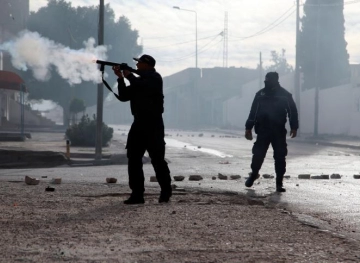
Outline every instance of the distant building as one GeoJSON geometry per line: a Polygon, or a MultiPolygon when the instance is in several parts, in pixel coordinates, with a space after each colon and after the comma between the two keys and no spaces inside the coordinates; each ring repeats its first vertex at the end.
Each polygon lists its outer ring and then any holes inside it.
{"type": "Polygon", "coordinates": [[[351,83],[353,87],[354,88],[360,88],[360,64],[350,64],[351,76],[351,83]]]}
{"type": "Polygon", "coordinates": [[[224,118],[224,110],[223,103],[230,98],[237,96],[241,96],[242,89],[242,85],[252,80],[256,79],[258,75],[258,71],[254,69],[229,67],[231,68],[223,68],[218,67],[214,68],[190,68],[164,78],[165,108],[165,112],[164,117],[167,127],[190,128],[221,127],[227,124],[224,118]]]}

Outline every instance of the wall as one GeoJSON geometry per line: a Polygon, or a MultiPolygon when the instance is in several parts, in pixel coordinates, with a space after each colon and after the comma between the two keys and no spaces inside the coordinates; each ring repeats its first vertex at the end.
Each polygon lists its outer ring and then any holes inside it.
{"type": "MultiPolygon", "coordinates": [[[[232,98],[228,100],[223,103],[224,111],[224,120],[226,121],[225,126],[234,127],[241,129],[245,129],[245,123],[248,117],[255,94],[259,91],[259,79],[256,79],[243,85],[242,86],[241,96],[237,96],[232,98]]],[[[284,76],[280,76],[280,83],[282,87],[293,93],[293,88],[294,84],[293,77],[293,72],[284,76]]]]}
{"type": "MultiPolygon", "coordinates": [[[[24,123],[25,125],[44,126],[53,126],[55,123],[52,121],[43,117],[40,115],[38,115],[36,111],[30,111],[25,109],[24,112],[24,123]]],[[[21,120],[21,105],[17,102],[11,99],[9,99],[9,114],[10,112],[9,118],[9,122],[16,124],[20,126],[21,120]]]]}
{"type": "MultiPolygon", "coordinates": [[[[318,130],[319,134],[345,135],[352,136],[360,136],[360,88],[355,88],[352,83],[344,85],[319,91],[319,117],[318,130]]],[[[227,121],[229,126],[236,127],[240,129],[244,129],[245,125],[255,93],[258,91],[258,79],[242,86],[242,96],[233,97],[224,103],[224,117],[227,121]]],[[[299,120],[300,124],[300,133],[313,134],[314,130],[314,121],[315,117],[314,113],[315,105],[315,90],[301,91],[299,120]]],[[[293,94],[293,74],[289,74],[280,78],[280,83],[284,88],[289,87],[289,91],[293,94]]]]}

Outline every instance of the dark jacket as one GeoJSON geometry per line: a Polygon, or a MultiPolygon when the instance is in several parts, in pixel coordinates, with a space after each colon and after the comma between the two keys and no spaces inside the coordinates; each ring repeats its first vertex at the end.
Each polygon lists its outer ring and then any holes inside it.
{"type": "Polygon", "coordinates": [[[154,70],[142,71],[138,71],[139,77],[134,76],[136,75],[130,74],[127,78],[131,84],[127,87],[123,78],[118,78],[118,88],[119,100],[124,102],[126,101],[130,101],[131,110],[132,114],[136,120],[145,119],[156,117],[161,117],[164,111],[164,107],[163,82],[161,75],[154,70]]]}
{"type": "Polygon", "coordinates": [[[252,104],[250,113],[245,125],[247,130],[251,130],[255,125],[255,132],[267,131],[271,130],[276,131],[280,131],[285,130],[286,119],[288,115],[291,130],[297,130],[299,126],[298,119],[298,114],[296,106],[291,93],[286,90],[279,85],[279,86],[269,90],[264,88],[257,92],[255,96],[254,100],[252,104]]]}

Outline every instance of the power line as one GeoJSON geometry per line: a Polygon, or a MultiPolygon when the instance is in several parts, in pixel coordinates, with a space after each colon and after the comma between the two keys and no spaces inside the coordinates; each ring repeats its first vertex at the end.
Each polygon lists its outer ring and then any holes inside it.
{"type": "Polygon", "coordinates": [[[239,40],[244,40],[261,35],[266,33],[270,31],[278,26],[288,19],[289,17],[293,15],[293,14],[296,10],[295,8],[293,11],[282,20],[276,24],[269,28],[265,30],[264,29],[252,35],[246,37],[238,38],[237,39],[237,40],[241,39],[239,40]]]}
{"type": "MultiPolygon", "coordinates": [[[[191,58],[195,56],[195,53],[192,53],[181,57],[175,58],[172,60],[159,60],[157,61],[164,62],[173,62],[177,61],[184,60],[191,58]]],[[[198,54],[202,53],[208,50],[212,47],[222,42],[222,39],[221,39],[214,44],[205,49],[204,48],[211,43],[214,39],[211,40],[211,41],[204,46],[198,50],[198,54]]]]}
{"type": "MultiPolygon", "coordinates": [[[[190,34],[186,34],[178,35],[180,34],[168,36],[156,37],[142,37],[143,39],[148,40],[155,40],[168,38],[181,37],[185,36],[194,35],[193,33],[188,33],[190,34]]],[[[206,30],[208,31],[204,31],[201,33],[207,32],[205,33],[212,32],[216,32],[219,30],[206,30]]]]}
{"type": "MultiPolygon", "coordinates": [[[[145,49],[155,49],[171,46],[181,45],[194,42],[197,40],[192,40],[190,41],[175,43],[167,45],[154,47],[149,47],[145,49]]],[[[215,37],[216,37],[220,34],[215,34],[217,35],[214,35],[198,39],[199,40],[203,40],[215,37]]]]}
{"type": "Polygon", "coordinates": [[[283,22],[289,17],[297,10],[293,8],[296,7],[293,5],[288,9],[281,15],[275,20],[271,23],[259,31],[255,33],[252,35],[245,37],[232,37],[235,38],[240,39],[242,40],[256,36],[257,36],[264,33],[269,31],[270,30],[274,28],[283,22]],[[278,23],[276,25],[276,22],[277,22],[285,16],[286,15],[287,15],[285,18],[278,23]],[[288,13],[293,9],[294,9],[289,15],[288,13]],[[272,25],[274,25],[275,23],[275,26],[272,25]]]}

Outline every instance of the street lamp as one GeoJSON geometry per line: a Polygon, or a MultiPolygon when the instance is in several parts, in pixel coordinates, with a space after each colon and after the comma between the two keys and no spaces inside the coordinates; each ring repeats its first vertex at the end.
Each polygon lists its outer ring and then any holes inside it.
{"type": "Polygon", "coordinates": [[[196,66],[197,69],[198,67],[198,59],[197,38],[197,12],[193,10],[183,9],[177,6],[173,6],[174,9],[178,9],[179,10],[191,12],[195,13],[195,35],[196,39],[195,48],[196,66]]]}

